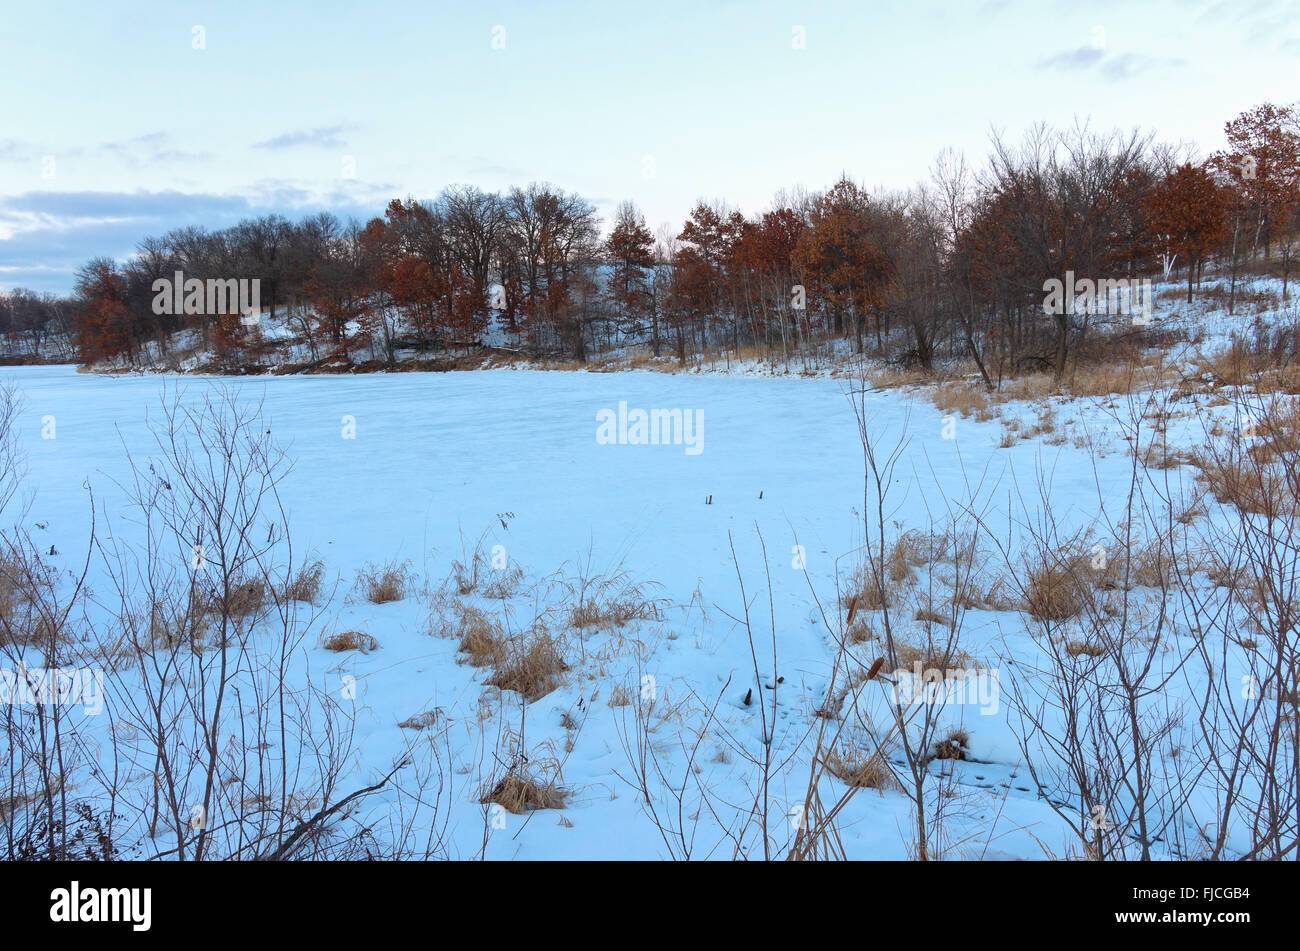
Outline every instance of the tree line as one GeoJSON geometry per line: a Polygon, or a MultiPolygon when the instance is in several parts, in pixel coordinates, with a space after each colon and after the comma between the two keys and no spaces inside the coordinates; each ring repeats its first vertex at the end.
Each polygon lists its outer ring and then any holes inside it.
{"type": "MultiPolygon", "coordinates": [[[[704,348],[745,346],[789,358],[830,343],[929,369],[940,356],[969,356],[987,383],[1032,361],[1061,373],[1087,327],[1087,315],[1044,312],[1044,282],[1071,272],[1094,279],[1164,276],[1186,280],[1189,303],[1208,263],[1230,278],[1230,311],[1241,272],[1262,266],[1280,270],[1286,292],[1300,224],[1300,109],[1264,103],[1225,123],[1226,148],[1198,161],[1189,146],[1160,145],[1150,134],[1033,127],[1017,145],[995,135],[986,164],[978,170],[950,150],[939,156],[924,182],[906,191],[872,191],[844,177],[823,192],[794,189],[778,193],[770,210],[749,217],[719,201],[698,201],[680,229],[665,227],[654,234],[633,202],[618,204],[606,234],[594,203],[577,194],[540,182],[494,194],[472,186],[452,186],[430,201],[392,200],[382,215],[363,223],[321,213],[296,222],[271,214],[216,231],[192,226],[145,239],[125,262],[96,257],[78,271],[73,301],[44,303],[45,325],[68,326],[81,360],[140,359],[147,343],[167,350],[179,330],[191,330],[225,362],[255,362],[275,344],[237,313],[167,314],[152,306],[158,279],[258,279],[263,306],[320,361],[397,360],[400,352],[436,353],[480,345],[491,326],[509,349],[585,361],[593,352],[632,342],[685,359],[704,348]]],[[[0,307],[0,331],[32,330],[33,294],[0,307]]]]}

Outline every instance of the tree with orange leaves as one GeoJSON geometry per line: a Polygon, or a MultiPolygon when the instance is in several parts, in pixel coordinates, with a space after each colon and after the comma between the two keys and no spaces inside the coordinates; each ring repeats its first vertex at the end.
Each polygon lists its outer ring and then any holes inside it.
{"type": "MultiPolygon", "coordinates": [[[[813,210],[810,225],[800,236],[795,253],[795,264],[809,274],[819,296],[829,307],[834,333],[843,333],[844,318],[851,320],[858,351],[862,352],[866,316],[882,288],[878,286],[888,271],[889,261],[873,229],[866,193],[847,178],[842,178],[817,203],[813,210]]],[[[877,341],[880,345],[880,325],[877,319],[877,341]]]]}
{"type": "Polygon", "coordinates": [[[1226,223],[1227,202],[1223,190],[1206,167],[1184,163],[1168,174],[1150,193],[1145,204],[1148,228],[1156,235],[1158,245],[1168,256],[1171,263],[1180,257],[1187,263],[1187,302],[1193,302],[1193,281],[1206,257],[1221,243],[1226,223]]]}
{"type": "Polygon", "coordinates": [[[1300,200],[1300,128],[1294,108],[1265,103],[1243,113],[1224,126],[1230,148],[1215,155],[1212,161],[1216,169],[1223,174],[1240,190],[1254,220],[1254,249],[1262,242],[1267,260],[1274,240],[1282,234],[1300,200]]]}
{"type": "Polygon", "coordinates": [[[113,262],[106,258],[96,258],[79,270],[75,292],[84,304],[76,319],[76,344],[84,360],[88,362],[110,359],[120,356],[132,357],[134,349],[131,333],[126,282],[113,262]]]}
{"type": "Polygon", "coordinates": [[[720,210],[700,200],[694,207],[677,238],[679,244],[674,266],[674,286],[678,303],[677,314],[683,325],[678,327],[679,332],[692,323],[704,334],[709,317],[716,313],[722,297],[723,268],[727,250],[726,243],[727,238],[725,220],[720,210]]]}
{"type": "Polygon", "coordinates": [[[612,274],[607,286],[607,294],[617,313],[625,319],[635,319],[645,312],[648,304],[647,272],[654,264],[654,238],[645,224],[644,218],[632,202],[624,202],[619,205],[615,215],[614,226],[605,243],[605,252],[612,265],[612,274]]]}

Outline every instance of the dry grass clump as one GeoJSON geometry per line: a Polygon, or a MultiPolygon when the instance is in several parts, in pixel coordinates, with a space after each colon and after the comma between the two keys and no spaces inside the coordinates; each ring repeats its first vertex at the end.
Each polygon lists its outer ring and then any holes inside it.
{"type": "Polygon", "coordinates": [[[331,634],[324,638],[322,645],[324,649],[335,652],[356,651],[368,653],[379,648],[379,643],[376,638],[368,633],[356,631],[344,631],[331,634]]]}
{"type": "Polygon", "coordinates": [[[1147,445],[1138,455],[1139,460],[1144,468],[1165,471],[1193,463],[1193,457],[1191,453],[1177,450],[1170,450],[1164,439],[1156,439],[1147,445]]]}
{"type": "MultiPolygon", "coordinates": [[[[134,651],[146,653],[187,644],[201,652],[206,637],[212,630],[212,622],[202,603],[196,600],[179,608],[156,599],[150,604],[147,618],[131,615],[126,618],[124,636],[119,643],[119,649],[128,643],[134,651]]],[[[119,651],[114,655],[121,659],[128,659],[133,650],[119,651]]]]}
{"type": "Polygon", "coordinates": [[[1065,621],[1078,615],[1085,606],[1085,591],[1078,567],[1080,559],[1070,559],[1065,563],[1040,564],[1029,569],[1024,591],[1024,607],[1031,617],[1041,621],[1056,622],[1065,621]]]}
{"type": "Polygon", "coordinates": [[[618,685],[612,690],[608,704],[612,707],[616,707],[627,706],[631,704],[631,694],[623,685],[618,685]]]}
{"type": "Polygon", "coordinates": [[[0,550],[0,646],[8,644],[47,644],[56,633],[56,624],[43,605],[53,603],[54,590],[58,580],[57,572],[34,557],[25,560],[22,554],[11,549],[0,550]]]}
{"type": "Polygon", "coordinates": [[[650,596],[646,591],[651,585],[632,583],[624,573],[620,572],[613,575],[579,579],[565,583],[573,600],[569,613],[569,625],[575,629],[616,627],[635,620],[661,620],[663,599],[650,596]]]}
{"type": "Polygon", "coordinates": [[[1065,384],[1072,396],[1079,397],[1103,397],[1118,394],[1127,394],[1133,391],[1135,382],[1138,378],[1131,363],[1117,362],[1077,367],[1067,377],[1065,384]]]}
{"type": "Polygon", "coordinates": [[[473,666],[480,667],[495,665],[503,658],[505,649],[505,638],[498,622],[477,607],[458,604],[456,608],[457,618],[454,632],[458,639],[458,651],[467,655],[468,662],[473,666]]]}
{"type": "Polygon", "coordinates": [[[1101,645],[1088,641],[1073,639],[1065,645],[1065,653],[1070,656],[1080,656],[1097,657],[1105,654],[1105,648],[1101,645]]]}
{"type": "Polygon", "coordinates": [[[903,787],[896,778],[890,765],[881,751],[867,752],[854,748],[832,749],[825,756],[826,771],[850,787],[876,789],[883,795],[886,790],[901,791],[903,787]]]}
{"type": "Polygon", "coordinates": [[[487,576],[487,580],[483,590],[483,596],[494,600],[507,599],[518,593],[524,577],[524,571],[517,565],[510,565],[504,569],[490,571],[487,576]]]}
{"type": "Polygon", "coordinates": [[[915,612],[914,619],[929,624],[940,624],[949,627],[953,627],[953,622],[950,616],[937,612],[931,607],[921,607],[915,612]]]}
{"type": "Polygon", "coordinates": [[[562,655],[560,642],[541,626],[536,626],[530,631],[509,641],[495,662],[493,673],[485,683],[519,693],[530,701],[535,701],[551,692],[561,684],[563,674],[570,669],[562,655]]]}
{"type": "Polygon", "coordinates": [[[995,579],[984,593],[982,599],[984,607],[993,611],[1008,612],[1018,610],[1020,603],[1014,592],[1014,585],[1005,579],[995,579]]]}
{"type": "Polygon", "coordinates": [[[400,729],[423,730],[434,727],[442,715],[442,710],[436,709],[422,712],[406,719],[398,724],[400,729]]]}
{"type": "Polygon", "coordinates": [[[1247,564],[1234,562],[1218,552],[1210,551],[1203,558],[1199,566],[1213,584],[1217,586],[1234,590],[1252,589],[1257,586],[1257,582],[1247,564]]]}
{"type": "Polygon", "coordinates": [[[924,672],[933,670],[945,675],[949,670],[970,670],[976,666],[972,657],[965,651],[957,647],[936,643],[918,645],[900,638],[895,638],[895,663],[891,664],[887,657],[881,667],[883,673],[913,672],[918,662],[924,672]]]}
{"type": "Polygon", "coordinates": [[[1172,578],[1174,566],[1172,556],[1160,542],[1156,541],[1138,550],[1133,556],[1130,566],[1130,577],[1133,583],[1139,586],[1163,589],[1169,587],[1172,578]]]}
{"type": "Polygon", "coordinates": [[[997,399],[997,393],[992,393],[981,383],[973,381],[954,381],[939,384],[930,388],[929,394],[937,407],[945,413],[971,417],[980,422],[987,421],[994,417],[990,402],[997,399]]]}
{"type": "MultiPolygon", "coordinates": [[[[866,375],[871,388],[880,390],[919,386],[926,384],[935,384],[936,378],[932,375],[926,373],[918,368],[907,368],[895,365],[883,364],[869,364],[861,368],[866,375]]],[[[938,406],[938,401],[933,394],[937,387],[927,386],[926,391],[938,406]]]]}
{"type": "Polygon", "coordinates": [[[854,645],[877,639],[878,634],[863,616],[857,615],[847,622],[845,632],[847,640],[854,645]]]}
{"type": "Polygon", "coordinates": [[[488,535],[485,531],[476,542],[472,551],[466,549],[462,539],[463,558],[452,561],[451,572],[447,581],[457,594],[464,596],[476,592],[486,580],[484,596],[495,599],[511,597],[517,590],[524,576],[522,569],[504,556],[504,547],[496,546],[491,549],[491,558],[485,550],[488,535]]]}
{"type": "Polygon", "coordinates": [[[1270,459],[1278,457],[1291,459],[1300,448],[1300,400],[1291,397],[1273,396],[1265,408],[1256,431],[1271,451],[1270,459]]]}
{"type": "Polygon", "coordinates": [[[272,599],[271,593],[265,580],[259,577],[249,578],[234,579],[230,585],[228,591],[216,590],[212,598],[211,609],[214,614],[236,620],[245,619],[262,613],[272,599]]]}
{"type": "Polygon", "coordinates": [[[1260,463],[1250,459],[1247,455],[1199,453],[1192,458],[1199,471],[1198,478],[1219,503],[1233,505],[1244,513],[1258,515],[1280,515],[1292,510],[1296,504],[1292,483],[1293,474],[1287,474],[1279,467],[1260,463]]]}
{"type": "Polygon", "coordinates": [[[962,610],[980,609],[1001,612],[1018,611],[1022,605],[1021,599],[1013,593],[1014,584],[1006,579],[998,578],[991,580],[967,574],[953,587],[952,604],[962,610]]]}
{"type": "Polygon", "coordinates": [[[1199,358],[1196,375],[1211,380],[1218,386],[1249,387],[1257,393],[1300,394],[1300,361],[1296,357],[1295,328],[1283,328],[1272,332],[1266,339],[1259,341],[1254,345],[1237,338],[1229,348],[1199,358]]]}
{"type": "Polygon", "coordinates": [[[930,759],[967,760],[969,753],[970,736],[967,730],[959,728],[954,728],[945,739],[935,741],[933,752],[930,759]]]}
{"type": "Polygon", "coordinates": [[[874,562],[860,565],[854,572],[845,586],[842,602],[843,608],[861,611],[873,611],[883,609],[890,585],[902,585],[916,580],[916,567],[950,558],[953,550],[953,539],[947,534],[910,530],[901,534],[889,547],[885,555],[883,572],[876,572],[874,562]],[[882,574],[885,581],[883,585],[880,580],[882,574]]]}
{"type": "Polygon", "coordinates": [[[283,601],[295,601],[314,604],[319,596],[324,578],[325,566],[323,560],[315,559],[302,565],[294,577],[286,581],[283,594],[283,601]]]}
{"type": "Polygon", "coordinates": [[[357,573],[356,588],[360,590],[367,601],[376,604],[388,603],[402,600],[406,597],[410,581],[410,563],[393,561],[382,565],[368,564],[357,573]]]}
{"type": "Polygon", "coordinates": [[[874,573],[865,565],[857,570],[849,581],[842,597],[842,606],[851,613],[866,611],[875,611],[884,608],[885,594],[874,573]]]}
{"type": "Polygon", "coordinates": [[[1004,381],[996,392],[998,402],[1013,401],[1034,402],[1046,399],[1056,394],[1059,390],[1051,372],[1026,372],[1017,377],[1004,381]]]}
{"type": "Polygon", "coordinates": [[[544,809],[558,809],[563,807],[570,792],[556,784],[554,776],[544,778],[523,767],[514,767],[484,790],[479,799],[479,803],[499,805],[511,813],[516,815],[544,809]]]}
{"type": "Polygon", "coordinates": [[[461,595],[467,595],[474,592],[478,587],[481,573],[486,570],[486,559],[482,552],[480,544],[466,560],[468,563],[453,559],[450,579],[457,593],[461,595]]]}
{"type": "Polygon", "coordinates": [[[896,583],[912,580],[915,576],[914,568],[950,557],[954,542],[948,534],[929,532],[914,529],[902,533],[890,548],[886,558],[886,565],[890,580],[896,583]]]}
{"type": "Polygon", "coordinates": [[[1023,438],[1048,437],[1057,430],[1057,415],[1051,404],[1044,403],[1037,409],[1037,420],[1034,425],[1023,433],[1023,438]]]}

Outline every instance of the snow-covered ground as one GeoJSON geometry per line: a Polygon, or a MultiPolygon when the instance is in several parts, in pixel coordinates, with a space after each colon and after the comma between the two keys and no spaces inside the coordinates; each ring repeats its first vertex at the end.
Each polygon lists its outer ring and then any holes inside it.
{"type": "MultiPolygon", "coordinates": [[[[704,808],[698,789],[745,812],[759,793],[759,772],[744,756],[762,748],[763,724],[775,705],[777,765],[768,792],[776,842],[789,841],[807,788],[810,748],[837,647],[820,610],[837,626],[844,613],[837,592],[861,560],[864,502],[863,455],[847,380],[738,378],[646,373],[499,371],[245,378],[77,373],[66,366],[3,370],[24,401],[19,433],[34,496],[25,522],[58,563],[75,570],[86,555],[91,488],[101,533],[127,543],[140,536],[124,494],[128,450],[140,465],[157,451],[147,428],[169,393],[192,402],[216,385],[262,403],[266,425],[296,463],[281,488],[298,553],[315,552],[341,584],[323,611],[320,632],[359,630],[378,638],[379,650],[333,654],[309,642],[311,674],[332,690],[353,683],[358,745],[343,790],[367,784],[433,735],[446,751],[446,851],[453,856],[613,858],[655,857],[672,854],[637,794],[631,705],[610,704],[620,688],[655,699],[652,737],[669,781],[689,782],[686,826],[699,825],[695,856],[731,857],[730,821],[704,808]],[[453,620],[456,602],[476,605],[523,629],[547,609],[550,594],[591,576],[624,577],[662,601],[660,618],[565,633],[569,671],[560,687],[531,703],[483,683],[489,671],[460,662],[455,638],[436,635],[453,620]],[[513,816],[477,801],[510,758],[510,734],[521,734],[534,761],[562,762],[563,808],[513,816]],[[600,413],[677,408],[701,423],[693,445],[608,444],[598,436],[600,413]],[[524,592],[502,603],[474,594],[431,593],[476,546],[525,570],[524,592]],[[421,588],[399,602],[372,605],[351,589],[358,568],[395,559],[409,561],[421,588]],[[415,731],[397,724],[425,711],[437,711],[434,729],[415,731]],[[746,609],[739,573],[754,623],[754,647],[737,621],[746,609]]],[[[1004,447],[1002,419],[946,418],[930,401],[896,390],[869,393],[864,403],[872,437],[886,453],[902,442],[885,513],[887,533],[938,528],[970,501],[993,527],[1040,513],[1039,482],[1049,485],[1048,509],[1062,525],[1087,526],[1103,511],[1117,521],[1134,463],[1110,415],[1123,412],[1122,399],[1059,404],[1053,439],[1024,438],[1004,447]]],[[[937,759],[929,767],[951,787],[947,835],[959,857],[1032,857],[1067,853],[1076,837],[1034,788],[1008,720],[1009,704],[950,705],[941,719],[970,733],[966,759],[937,759]]],[[[911,802],[902,792],[865,790],[852,799],[837,824],[850,857],[907,857],[911,802]]],[[[966,615],[959,645],[986,669],[1033,647],[1019,612],[972,609],[966,615]]],[[[1195,443],[1204,417],[1192,405],[1171,429],[1171,440],[1195,443]]],[[[882,687],[862,702],[887,729],[889,717],[882,687]]],[[[364,801],[363,815],[383,815],[392,794],[388,789],[364,801]]],[[[905,636],[924,636],[909,608],[896,621],[905,636]]],[[[1040,408],[1012,404],[1003,413],[1033,423],[1040,408]]],[[[93,557],[89,587],[104,595],[108,580],[93,557]]],[[[761,858],[762,840],[750,832],[739,850],[761,858]]],[[[831,802],[846,787],[827,777],[822,798],[831,802]]],[[[126,841],[127,852],[151,854],[154,844],[126,841]]],[[[1190,470],[1172,470],[1174,485],[1190,482],[1190,470]]],[[[880,646],[858,645],[868,664],[880,646]]]]}

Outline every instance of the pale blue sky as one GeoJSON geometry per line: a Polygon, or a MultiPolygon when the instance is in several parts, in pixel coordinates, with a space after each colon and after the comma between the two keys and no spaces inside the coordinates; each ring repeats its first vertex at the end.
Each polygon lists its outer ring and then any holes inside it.
{"type": "Polygon", "coordinates": [[[127,255],[142,236],[191,222],[219,226],[272,209],[292,217],[325,207],[364,218],[381,212],[388,197],[431,197],[447,183],[472,183],[490,190],[541,179],[587,195],[607,214],[623,198],[638,202],[652,227],[681,221],[697,197],[724,199],[747,213],[762,211],[781,186],[827,187],[842,171],[871,186],[903,187],[925,177],[936,154],[947,145],[982,163],[991,127],[1016,137],[1034,121],[1153,130],[1162,140],[1195,142],[1204,154],[1222,146],[1222,123],[1257,102],[1300,100],[1300,4],[1292,0],[1165,0],[1113,2],[685,2],[626,3],[250,2],[10,3],[0,19],[0,286],[67,291],[74,268],[92,254],[127,255]],[[193,27],[203,26],[206,49],[193,49],[193,27]],[[805,49],[793,49],[794,27],[804,28],[805,49]],[[504,28],[504,49],[492,48],[497,26],[504,28]],[[342,174],[350,156],[356,178],[342,174]]]}

